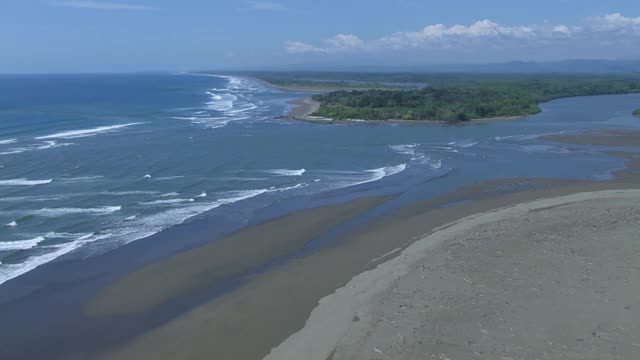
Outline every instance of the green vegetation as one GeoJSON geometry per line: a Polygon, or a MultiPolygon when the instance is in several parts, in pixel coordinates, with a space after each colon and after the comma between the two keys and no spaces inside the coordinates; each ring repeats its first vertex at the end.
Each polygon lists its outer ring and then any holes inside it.
{"type": "Polygon", "coordinates": [[[634,115],[640,117],[640,108],[636,109],[633,113],[634,115]]]}
{"type": "Polygon", "coordinates": [[[501,75],[468,75],[433,75],[427,88],[408,90],[372,90],[338,91],[313,97],[321,103],[321,109],[315,115],[341,120],[348,119],[380,120],[398,119],[409,120],[427,120],[460,121],[485,118],[521,116],[534,114],[540,111],[538,104],[560,98],[579,96],[613,94],[640,93],[640,77],[633,75],[623,77],[615,76],[501,75]]]}
{"type": "Polygon", "coordinates": [[[395,77],[389,74],[348,73],[327,72],[245,72],[234,74],[252,77],[266,82],[273,86],[294,91],[325,92],[345,90],[369,90],[373,89],[386,90],[407,90],[423,87],[424,83],[420,82],[403,81],[403,77],[395,77]]]}
{"type": "MultiPolygon", "coordinates": [[[[314,96],[321,104],[321,109],[313,115],[337,119],[387,120],[392,119],[459,121],[471,119],[499,117],[513,117],[533,114],[540,111],[539,104],[554,99],[577,96],[634,93],[640,93],[640,74],[635,73],[594,75],[584,74],[500,74],[478,73],[398,73],[302,72],[243,72],[235,75],[250,76],[287,89],[330,93],[314,96]]],[[[639,110],[634,113],[640,116],[639,110]]]]}

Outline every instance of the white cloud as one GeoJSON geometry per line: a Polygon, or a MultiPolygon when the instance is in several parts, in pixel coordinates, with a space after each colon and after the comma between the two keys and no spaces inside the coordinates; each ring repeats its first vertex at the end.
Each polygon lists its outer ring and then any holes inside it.
{"type": "Polygon", "coordinates": [[[150,6],[139,5],[135,4],[121,3],[109,2],[86,0],[71,0],[65,1],[56,2],[55,5],[63,7],[76,8],[88,9],[101,10],[153,10],[154,8],[150,6]]]}
{"type": "Polygon", "coordinates": [[[564,25],[557,25],[553,27],[552,32],[554,35],[567,36],[571,36],[573,32],[568,26],[564,25]]]}
{"type": "Polygon", "coordinates": [[[354,35],[346,34],[339,34],[323,41],[326,46],[318,46],[306,43],[296,42],[287,42],[286,50],[291,53],[335,53],[351,51],[371,51],[381,52],[387,50],[397,50],[423,48],[440,48],[444,49],[463,48],[470,45],[489,46],[494,48],[502,45],[521,46],[528,44],[540,43],[549,44],[555,41],[569,41],[573,38],[577,41],[602,40],[609,34],[609,42],[614,41],[621,42],[640,35],[640,17],[634,18],[626,17],[617,13],[588,19],[580,26],[571,26],[563,24],[520,25],[510,26],[502,25],[487,19],[481,20],[469,25],[459,25],[447,26],[443,24],[431,24],[418,31],[393,33],[376,39],[363,40],[354,35]],[[616,36],[610,35],[614,32],[616,36]]]}
{"type": "Polygon", "coordinates": [[[327,52],[327,49],[316,47],[312,45],[306,43],[294,41],[288,41],[285,43],[286,51],[291,54],[314,53],[323,53],[327,52]]]}
{"type": "Polygon", "coordinates": [[[354,35],[350,34],[338,34],[326,40],[326,43],[333,49],[352,49],[360,47],[364,45],[364,43],[361,39],[354,35]]]}
{"type": "Polygon", "coordinates": [[[365,46],[365,42],[356,36],[351,34],[339,34],[323,41],[326,43],[326,47],[315,46],[307,43],[296,41],[287,41],[285,44],[286,51],[291,54],[314,53],[326,53],[343,51],[343,52],[355,50],[363,48],[365,46]]]}
{"type": "Polygon", "coordinates": [[[285,5],[278,3],[266,1],[248,1],[247,4],[248,6],[243,9],[245,10],[268,11],[283,11],[288,9],[285,5]]]}
{"type": "Polygon", "coordinates": [[[640,17],[632,18],[626,17],[619,13],[613,13],[600,17],[596,17],[589,19],[588,24],[590,28],[596,31],[607,32],[613,31],[616,32],[626,32],[637,35],[640,35],[640,17]]]}

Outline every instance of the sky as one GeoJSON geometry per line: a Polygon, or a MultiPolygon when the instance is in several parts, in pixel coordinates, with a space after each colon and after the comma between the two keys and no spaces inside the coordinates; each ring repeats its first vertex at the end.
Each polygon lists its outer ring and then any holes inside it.
{"type": "Polygon", "coordinates": [[[0,73],[173,71],[186,71],[228,69],[259,69],[292,65],[324,67],[347,66],[414,66],[434,64],[488,63],[515,61],[548,61],[570,59],[640,59],[640,0],[634,0],[385,0],[275,0],[271,1],[223,0],[0,0],[0,73]]]}

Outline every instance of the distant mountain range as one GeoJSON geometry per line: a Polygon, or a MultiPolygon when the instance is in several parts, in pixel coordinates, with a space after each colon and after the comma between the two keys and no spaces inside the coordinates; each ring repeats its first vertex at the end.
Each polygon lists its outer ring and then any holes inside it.
{"type": "Polygon", "coordinates": [[[462,72],[485,73],[600,73],[640,73],[640,60],[598,60],[577,59],[571,60],[540,62],[515,61],[503,63],[479,64],[454,64],[407,66],[351,65],[299,65],[277,66],[250,70],[276,71],[343,71],[348,72],[352,71],[363,72],[462,72]]]}

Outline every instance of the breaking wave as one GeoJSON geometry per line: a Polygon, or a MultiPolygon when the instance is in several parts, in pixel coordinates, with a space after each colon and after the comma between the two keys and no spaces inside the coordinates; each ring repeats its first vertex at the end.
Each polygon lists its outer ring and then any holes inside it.
{"type": "Polygon", "coordinates": [[[108,126],[104,126],[93,128],[87,129],[73,130],[61,132],[56,133],[44,136],[34,138],[38,140],[55,139],[59,138],[66,139],[71,139],[92,136],[99,135],[97,134],[111,132],[115,130],[127,127],[143,124],[144,123],[132,123],[116,125],[108,126]]]}
{"type": "Polygon", "coordinates": [[[303,175],[306,171],[307,170],[303,168],[301,169],[277,169],[269,170],[266,172],[279,176],[299,176],[303,175]]]}
{"type": "Polygon", "coordinates": [[[40,236],[33,239],[27,240],[16,241],[0,242],[0,251],[28,250],[37,246],[41,242],[45,240],[45,238],[40,236]]]}
{"type": "Polygon", "coordinates": [[[51,183],[54,179],[38,180],[32,180],[26,179],[22,179],[0,180],[0,186],[30,186],[47,184],[51,183]]]}
{"type": "Polygon", "coordinates": [[[36,210],[26,210],[21,213],[28,215],[33,215],[45,217],[58,217],[68,215],[88,214],[97,215],[103,215],[110,214],[117,211],[119,211],[123,208],[120,206],[103,206],[105,207],[87,208],[44,208],[36,210]]]}

